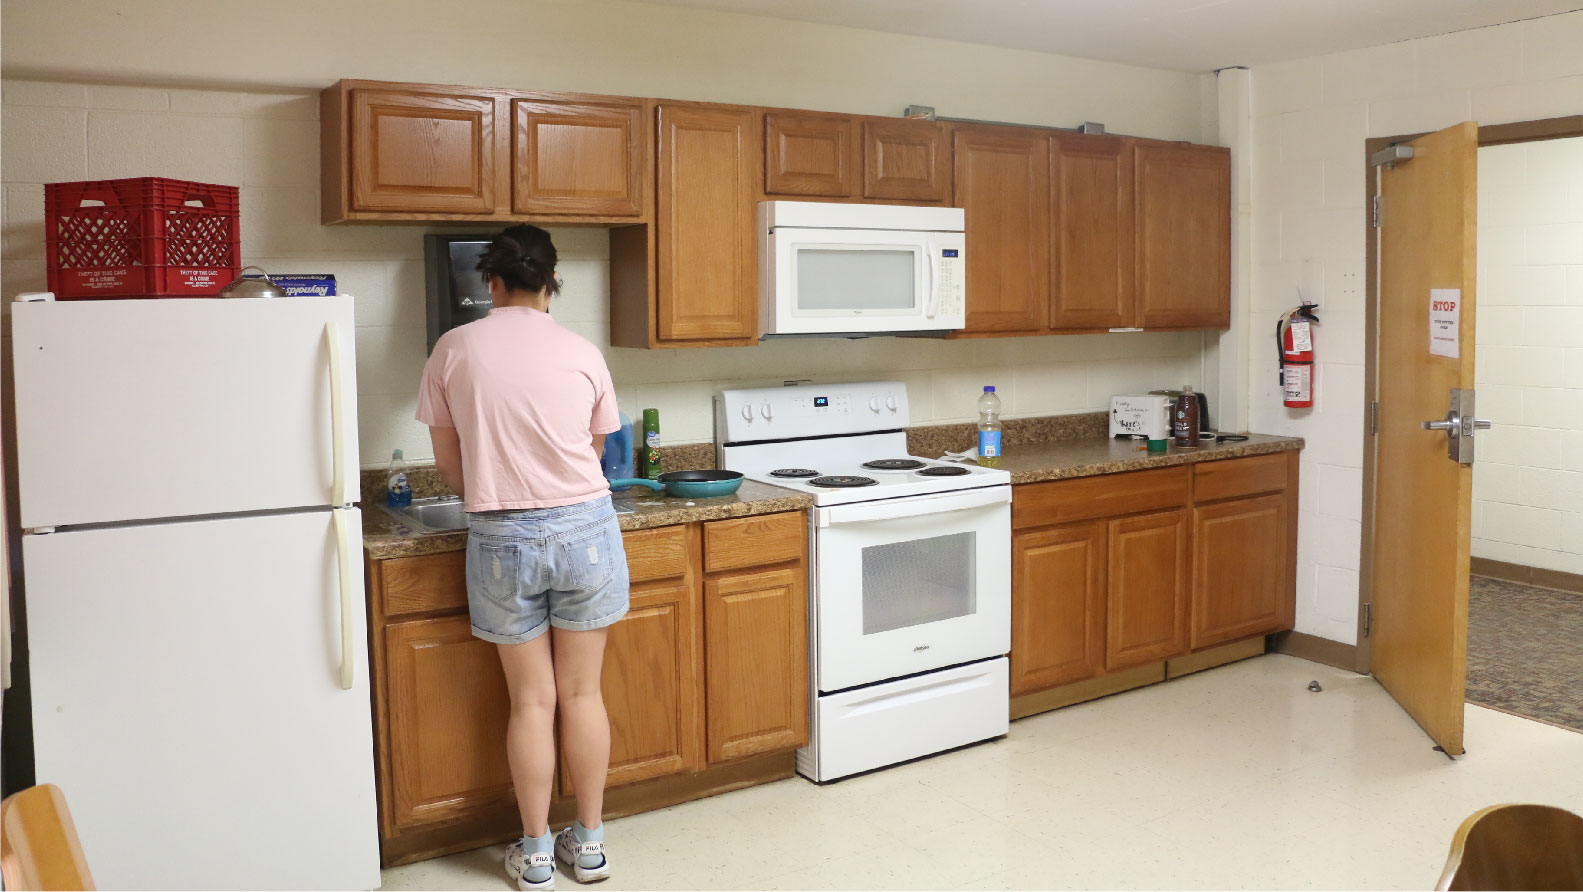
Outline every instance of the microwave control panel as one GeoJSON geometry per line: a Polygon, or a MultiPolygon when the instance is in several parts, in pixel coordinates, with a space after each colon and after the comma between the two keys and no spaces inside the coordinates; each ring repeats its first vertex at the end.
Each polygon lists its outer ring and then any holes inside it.
{"type": "Polygon", "coordinates": [[[961,315],[965,313],[965,275],[963,263],[963,249],[959,247],[948,247],[939,249],[938,273],[939,277],[938,286],[940,297],[940,313],[944,315],[961,315]]]}

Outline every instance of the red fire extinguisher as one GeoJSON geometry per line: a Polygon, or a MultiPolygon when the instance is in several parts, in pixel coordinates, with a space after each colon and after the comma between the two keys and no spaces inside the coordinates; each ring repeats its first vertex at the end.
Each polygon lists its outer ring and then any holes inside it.
{"type": "Polygon", "coordinates": [[[1305,408],[1313,406],[1315,353],[1313,341],[1312,325],[1319,321],[1314,312],[1319,305],[1304,300],[1301,305],[1282,316],[1277,323],[1276,338],[1278,350],[1279,379],[1283,394],[1284,406],[1292,408],[1305,408]]]}

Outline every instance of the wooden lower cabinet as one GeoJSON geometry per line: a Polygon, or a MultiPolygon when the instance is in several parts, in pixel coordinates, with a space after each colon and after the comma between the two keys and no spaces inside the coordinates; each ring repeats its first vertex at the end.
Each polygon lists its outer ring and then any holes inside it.
{"type": "Polygon", "coordinates": [[[1295,603],[1295,530],[1298,452],[1290,452],[1018,486],[1013,493],[1011,690],[1015,715],[1024,715],[1166,678],[1164,667],[1192,654],[1187,672],[1213,664],[1222,651],[1248,655],[1242,641],[1292,628],[1295,603]]]}
{"type": "MultiPolygon", "coordinates": [[[[806,744],[808,730],[806,561],[807,521],[802,511],[630,532],[623,535],[633,582],[630,613],[609,632],[601,683],[612,730],[607,812],[627,814],[791,774],[791,750],[806,744]],[[784,771],[763,761],[784,753],[784,771]],[[741,547],[749,537],[762,548],[741,547]]],[[[386,865],[489,844],[520,831],[505,748],[509,698],[496,646],[472,636],[459,552],[371,561],[367,569],[375,704],[376,776],[379,786],[381,843],[386,865]]],[[[554,803],[574,796],[563,759],[554,803]]]]}

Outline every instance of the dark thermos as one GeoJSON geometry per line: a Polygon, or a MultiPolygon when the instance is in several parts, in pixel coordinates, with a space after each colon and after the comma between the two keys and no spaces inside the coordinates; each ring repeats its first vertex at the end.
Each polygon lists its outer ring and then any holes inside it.
{"type": "Polygon", "coordinates": [[[1177,447],[1194,448],[1200,446],[1200,405],[1198,397],[1192,390],[1191,385],[1184,385],[1181,393],[1177,396],[1172,413],[1172,423],[1173,445],[1177,447]]]}

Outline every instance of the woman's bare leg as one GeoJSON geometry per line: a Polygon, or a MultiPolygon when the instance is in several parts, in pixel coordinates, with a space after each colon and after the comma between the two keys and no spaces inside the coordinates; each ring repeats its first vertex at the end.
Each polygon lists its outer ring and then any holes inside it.
{"type": "Polygon", "coordinates": [[[497,646],[511,699],[506,745],[509,765],[525,836],[540,838],[548,832],[547,819],[555,766],[554,721],[557,697],[554,661],[551,656],[551,635],[545,634],[523,644],[497,646]]]}
{"type": "Polygon", "coordinates": [[[610,756],[610,729],[601,689],[601,674],[608,628],[588,631],[571,631],[553,628],[553,658],[565,753],[576,796],[579,822],[588,830],[600,826],[604,791],[610,756]]]}

